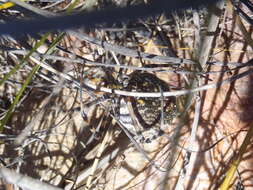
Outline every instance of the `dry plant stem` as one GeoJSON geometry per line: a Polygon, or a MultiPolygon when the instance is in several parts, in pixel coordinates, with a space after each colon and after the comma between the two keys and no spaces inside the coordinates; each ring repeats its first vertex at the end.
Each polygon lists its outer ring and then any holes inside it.
{"type": "MultiPolygon", "coordinates": [[[[103,157],[98,164],[98,168],[100,168],[104,169],[110,165],[110,161],[114,159],[115,159],[118,154],[118,152],[121,150],[118,148],[116,149],[114,149],[111,153],[104,156],[103,157]]],[[[87,178],[92,172],[91,169],[92,171],[92,167],[93,166],[89,167],[81,172],[78,176],[76,180],[76,184],[79,184],[87,178]]],[[[64,189],[65,190],[71,190],[74,184],[75,183],[71,183],[67,185],[64,189]]]]}
{"type": "Polygon", "coordinates": [[[194,34],[195,39],[194,44],[194,52],[193,56],[196,57],[199,55],[198,52],[199,50],[200,52],[201,41],[200,30],[201,32],[200,19],[199,14],[195,9],[193,12],[193,18],[194,28],[194,32],[195,36],[194,34]]]}
{"type": "MultiPolygon", "coordinates": [[[[226,172],[225,173],[225,178],[224,178],[222,183],[219,188],[219,189],[224,190],[228,190],[233,182],[235,173],[238,172],[238,168],[242,160],[244,152],[245,154],[247,147],[247,146],[251,144],[251,140],[253,136],[253,132],[252,121],[250,125],[249,124],[249,129],[242,143],[238,152],[231,163],[230,164],[226,172]]],[[[250,45],[252,49],[253,47],[253,42],[251,36],[252,35],[248,33],[241,20],[239,15],[235,15],[236,24],[239,28],[241,31],[243,35],[242,35],[249,46],[250,45]]],[[[228,5],[228,10],[231,12],[233,12],[233,6],[231,2],[232,1],[227,1],[228,5]]],[[[239,181],[241,180],[239,175],[239,181]]]]}
{"type": "Polygon", "coordinates": [[[59,93],[61,89],[63,82],[63,80],[60,80],[58,86],[55,88],[54,89],[52,93],[47,97],[43,106],[41,109],[32,120],[22,131],[17,137],[15,140],[15,144],[17,145],[21,145],[27,136],[29,136],[31,131],[33,130],[33,128],[37,122],[41,123],[41,122],[43,118],[42,118],[44,114],[47,110],[49,105],[53,98],[55,98],[59,93]]]}
{"type": "Polygon", "coordinates": [[[120,66],[121,66],[119,61],[116,55],[113,51],[110,51],[110,52],[112,55],[115,61],[117,66],[119,66],[118,69],[116,66],[115,71],[115,72],[119,73],[120,69],[120,66]]]}
{"type": "Polygon", "coordinates": [[[241,145],[238,153],[233,161],[230,165],[228,170],[226,174],[226,176],[223,182],[219,188],[222,190],[228,190],[231,183],[234,177],[235,172],[236,172],[238,167],[242,160],[248,146],[249,144],[250,146],[250,142],[252,139],[253,135],[253,131],[252,122],[251,125],[241,145]]]}
{"type": "Polygon", "coordinates": [[[102,154],[105,149],[106,145],[108,142],[112,134],[112,131],[111,126],[106,132],[106,133],[100,146],[95,159],[93,165],[91,169],[91,172],[87,180],[86,187],[85,185],[85,190],[89,190],[91,188],[92,180],[94,176],[97,169],[100,158],[102,154]]]}
{"type": "Polygon", "coordinates": [[[53,3],[43,7],[42,10],[48,9],[53,7],[63,2],[65,0],[57,0],[57,1],[53,3]]]}
{"type": "MultiPolygon", "coordinates": [[[[151,72],[167,72],[179,74],[199,74],[203,75],[219,73],[224,72],[229,72],[232,70],[239,69],[237,68],[229,69],[221,71],[200,72],[196,71],[180,70],[173,70],[165,65],[160,66],[158,67],[150,68],[140,67],[125,65],[105,63],[94,62],[84,58],[79,58],[73,59],[54,55],[35,53],[31,54],[36,58],[42,58],[46,60],[62,61],[74,63],[84,64],[88,66],[90,65],[94,66],[98,66],[116,68],[120,68],[127,69],[144,71],[151,72]]],[[[220,66],[228,65],[240,67],[250,66],[253,64],[238,63],[234,63],[214,62],[210,62],[209,65],[213,65],[220,66]]],[[[4,50],[11,54],[25,55],[30,51],[25,50],[4,50]]]]}
{"type": "MultiPolygon", "coordinates": [[[[86,64],[90,64],[96,66],[113,67],[118,68],[116,67],[122,68],[136,70],[153,71],[157,71],[162,70],[164,69],[167,73],[168,71],[166,67],[166,63],[164,67],[163,66],[157,69],[155,66],[155,68],[135,67],[136,66],[120,65],[122,64],[117,65],[113,64],[96,62],[83,58],[79,58],[73,59],[55,55],[43,54],[36,52],[35,52],[31,55],[34,56],[36,58],[38,57],[46,59],[44,60],[62,61],[74,63],[86,64]]],[[[205,63],[208,65],[225,66],[223,65],[238,66],[249,66],[251,65],[246,65],[246,63],[232,62],[228,63],[220,62],[209,62],[205,63]]],[[[11,48],[0,47],[0,49],[9,53],[11,53],[21,55],[25,55],[30,52],[27,50],[15,49],[11,48]]],[[[180,71],[174,70],[173,71],[173,72],[178,73],[180,73],[180,71]]],[[[204,74],[204,72],[200,72],[201,73],[199,74],[204,74]]],[[[71,54],[71,55],[76,56],[75,54],[71,54]]],[[[195,73],[199,73],[199,72],[193,72],[195,73]]]]}
{"type": "Polygon", "coordinates": [[[8,183],[16,185],[21,188],[23,189],[30,190],[62,190],[62,189],[51,185],[40,181],[32,178],[15,172],[7,168],[3,167],[1,168],[0,169],[0,177],[7,181],[8,183]]]}
{"type": "MultiPolygon", "coordinates": [[[[253,68],[239,74],[226,79],[222,81],[218,81],[218,82],[205,85],[198,87],[192,89],[186,90],[163,92],[163,96],[165,97],[174,96],[178,96],[201,91],[207,90],[212,88],[216,88],[226,84],[228,84],[234,81],[247,76],[253,72],[253,68]]],[[[126,91],[114,89],[112,89],[104,87],[100,87],[99,89],[102,93],[103,92],[125,96],[138,97],[161,97],[161,93],[159,92],[149,92],[151,93],[143,92],[138,92],[126,91]]],[[[53,68],[49,65],[36,59],[32,57],[30,57],[35,63],[40,65],[40,66],[57,75],[58,75],[71,82],[75,88],[80,88],[80,83],[72,76],[71,75],[60,72],[53,68]]],[[[84,84],[86,87],[91,89],[96,90],[98,89],[96,85],[90,83],[85,81],[84,84]]],[[[253,64],[253,59],[249,61],[245,64],[253,64]]]]}
{"type": "MultiPolygon", "coordinates": [[[[84,64],[88,66],[90,65],[95,66],[101,66],[106,67],[119,68],[135,70],[147,71],[152,72],[156,71],[160,72],[164,71],[165,72],[170,72],[180,74],[188,74],[192,73],[201,74],[207,74],[205,73],[200,73],[193,71],[173,70],[170,68],[167,67],[170,66],[166,64],[159,66],[161,67],[149,68],[133,66],[125,65],[116,64],[118,65],[107,63],[102,63],[91,61],[87,59],[83,58],[79,58],[73,59],[59,56],[44,54],[36,53],[31,54],[36,58],[40,57],[45,59],[46,60],[63,61],[67,62],[84,64]]],[[[27,51],[28,52],[30,51],[22,50],[5,50],[8,51],[10,53],[21,55],[26,55],[27,51]]]]}
{"type": "Polygon", "coordinates": [[[200,117],[201,101],[199,96],[196,96],[197,99],[195,105],[195,109],[194,120],[192,126],[191,134],[189,143],[187,143],[188,145],[186,149],[186,153],[185,155],[182,169],[180,171],[179,178],[176,185],[175,190],[179,190],[183,189],[183,187],[185,176],[187,176],[187,172],[189,167],[191,163],[191,155],[193,151],[190,150],[195,143],[196,139],[196,137],[197,129],[200,117]]]}
{"type": "MultiPolygon", "coordinates": [[[[190,140],[186,148],[186,149],[190,149],[193,145],[196,137],[196,133],[199,121],[200,113],[200,109],[199,111],[201,104],[200,93],[197,93],[192,96],[196,98],[195,105],[194,120],[192,126],[191,135],[190,140]]],[[[179,173],[179,178],[176,184],[175,189],[178,190],[183,189],[185,176],[187,175],[190,163],[191,153],[193,152],[187,151],[186,150],[184,157],[184,159],[182,167],[179,173]]],[[[193,13],[193,20],[195,27],[195,41],[194,46],[196,50],[199,50],[200,48],[201,43],[200,36],[200,20],[199,15],[196,10],[193,13]]],[[[199,78],[195,78],[193,82],[193,87],[199,86],[199,78]]],[[[195,51],[193,56],[196,57],[198,56],[198,52],[195,51]]],[[[194,100],[191,101],[194,102],[194,100]]]]}
{"type": "Polygon", "coordinates": [[[170,177],[170,173],[173,168],[173,164],[175,163],[177,159],[176,156],[178,152],[178,143],[181,136],[181,130],[182,128],[185,124],[187,113],[189,109],[192,104],[192,100],[193,92],[186,97],[186,101],[183,108],[181,108],[182,113],[180,115],[178,122],[176,126],[176,130],[174,132],[172,136],[172,140],[169,146],[171,147],[168,150],[172,153],[168,158],[166,161],[165,165],[166,169],[167,172],[162,176],[160,188],[158,188],[162,190],[170,188],[170,184],[168,182],[168,178],[170,177]]]}
{"type": "Polygon", "coordinates": [[[42,10],[35,7],[29,4],[19,0],[8,0],[11,2],[30,11],[39,15],[46,17],[55,16],[55,14],[48,11],[42,10]]]}
{"type": "MultiPolygon", "coordinates": [[[[203,66],[206,64],[209,58],[212,47],[213,42],[216,32],[219,22],[219,20],[220,16],[215,13],[213,13],[210,18],[209,24],[208,25],[207,34],[204,39],[200,49],[199,55],[200,55],[199,59],[199,63],[203,66]]],[[[220,11],[223,10],[224,4],[224,0],[223,0],[216,2],[216,6],[220,11]]]]}
{"type": "Polygon", "coordinates": [[[83,40],[89,43],[94,44],[103,48],[106,50],[115,52],[116,53],[131,57],[137,58],[141,58],[142,60],[146,60],[154,62],[167,63],[174,65],[172,64],[196,64],[196,63],[190,60],[172,57],[164,56],[160,56],[137,51],[132,49],[120,46],[114,44],[114,45],[104,41],[93,38],[85,34],[81,34],[73,31],[68,31],[68,33],[76,37],[81,40],[83,40]]]}
{"type": "MultiPolygon", "coordinates": [[[[207,18],[209,23],[207,31],[208,36],[207,34],[204,38],[203,43],[201,43],[199,30],[200,32],[200,27],[199,18],[196,12],[194,12],[193,17],[194,23],[197,28],[196,27],[195,34],[196,38],[195,45],[195,49],[199,49],[200,50],[199,55],[197,51],[195,57],[198,57],[200,66],[202,69],[204,65],[205,66],[209,58],[211,51],[213,42],[215,35],[214,35],[218,27],[218,26],[220,15],[221,14],[217,15],[214,11],[210,17],[211,18],[207,18]],[[211,36],[209,34],[210,32],[211,36]]],[[[188,149],[195,144],[197,128],[198,126],[201,113],[201,103],[202,105],[201,93],[198,93],[194,95],[196,99],[195,105],[195,109],[194,120],[192,126],[191,134],[189,144],[186,149],[188,149]]],[[[191,156],[192,152],[188,151],[187,150],[185,155],[184,162],[184,163],[179,175],[179,178],[176,185],[176,190],[179,190],[184,188],[184,179],[188,172],[188,167],[189,169],[190,164],[194,164],[192,159],[191,161],[191,156]]],[[[200,86],[202,86],[203,82],[202,82],[201,78],[197,77],[193,82],[193,87],[200,86]]],[[[222,10],[224,6],[224,1],[219,1],[215,6],[220,10],[222,10]]],[[[210,7],[212,8],[208,10],[212,11],[213,7],[210,7]]]]}
{"type": "Polygon", "coordinates": [[[164,102],[163,89],[162,90],[161,86],[159,86],[159,89],[161,93],[161,99],[160,97],[161,101],[161,122],[160,120],[161,128],[165,127],[164,126],[164,109],[162,108],[166,107],[164,105],[165,103],[164,102]]]}

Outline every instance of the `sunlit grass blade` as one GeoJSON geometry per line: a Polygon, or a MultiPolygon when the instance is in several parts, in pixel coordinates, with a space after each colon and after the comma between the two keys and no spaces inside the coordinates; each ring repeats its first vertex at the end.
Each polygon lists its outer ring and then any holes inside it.
{"type": "Polygon", "coordinates": [[[49,34],[50,33],[46,33],[35,45],[27,55],[21,60],[20,64],[17,64],[10,72],[5,75],[3,79],[0,80],[0,86],[7,80],[22,67],[24,66],[31,55],[42,45],[43,45],[49,34]]]}
{"type": "MultiPolygon", "coordinates": [[[[7,9],[13,7],[15,4],[11,2],[7,2],[0,5],[0,10],[7,9]]],[[[25,0],[20,0],[23,1],[27,1],[25,0]]]]}
{"type": "Polygon", "coordinates": [[[226,176],[221,186],[220,187],[221,190],[228,190],[230,185],[231,184],[235,173],[242,159],[243,155],[246,151],[247,146],[250,144],[250,141],[253,136],[253,123],[252,123],[250,128],[241,146],[237,157],[236,160],[233,161],[228,171],[227,172],[226,176]]]}
{"type": "Polygon", "coordinates": [[[0,131],[2,131],[4,126],[5,126],[9,119],[15,107],[19,102],[19,101],[28,85],[31,81],[36,72],[39,70],[40,66],[38,65],[37,65],[33,68],[32,72],[29,73],[28,77],[25,81],[15,98],[13,102],[5,115],[5,117],[1,120],[0,131]]]}

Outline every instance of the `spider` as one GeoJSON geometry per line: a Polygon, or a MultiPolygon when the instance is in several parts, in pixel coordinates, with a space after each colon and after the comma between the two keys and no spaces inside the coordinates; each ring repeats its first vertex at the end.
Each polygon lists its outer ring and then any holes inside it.
{"type": "MultiPolygon", "coordinates": [[[[161,129],[161,123],[169,124],[176,115],[176,101],[175,97],[158,98],[128,97],[116,95],[110,95],[106,94],[103,98],[105,100],[111,99],[114,105],[112,111],[113,114],[117,119],[123,126],[128,131],[133,135],[136,140],[142,143],[149,143],[153,140],[165,133],[161,129]]],[[[160,79],[153,74],[147,72],[135,71],[128,75],[121,75],[115,82],[111,76],[105,78],[109,79],[106,84],[115,85],[118,83],[118,87],[122,90],[130,91],[135,92],[156,92],[169,91],[170,89],[168,84],[164,81],[160,79]]]]}
{"type": "MultiPolygon", "coordinates": [[[[163,120],[163,124],[169,124],[176,115],[176,101],[175,97],[170,97],[162,99],[156,98],[130,97],[120,97],[119,112],[119,119],[123,125],[129,131],[135,136],[138,141],[148,143],[165,133],[160,128],[163,120]]],[[[143,92],[150,92],[169,91],[170,89],[168,84],[151,73],[136,71],[131,73],[129,77],[124,82],[125,84],[123,89],[128,91],[143,92]]]]}

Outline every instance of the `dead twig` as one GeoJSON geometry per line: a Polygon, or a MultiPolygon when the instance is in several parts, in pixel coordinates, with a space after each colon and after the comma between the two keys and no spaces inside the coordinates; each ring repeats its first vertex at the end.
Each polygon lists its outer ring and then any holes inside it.
{"type": "Polygon", "coordinates": [[[3,167],[1,168],[0,169],[0,177],[7,181],[8,183],[16,185],[21,188],[23,189],[30,190],[62,190],[62,189],[46,183],[40,181],[31,177],[23,175],[19,173],[17,173],[7,168],[3,167]]]}

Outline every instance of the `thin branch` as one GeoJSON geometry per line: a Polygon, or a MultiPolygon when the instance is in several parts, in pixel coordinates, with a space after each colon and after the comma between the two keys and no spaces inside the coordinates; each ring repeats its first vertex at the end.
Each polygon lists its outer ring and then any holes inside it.
{"type": "MultiPolygon", "coordinates": [[[[47,60],[61,61],[77,63],[84,64],[84,63],[89,64],[96,66],[113,67],[117,68],[118,67],[127,69],[138,70],[150,71],[150,72],[159,70],[160,69],[152,68],[148,68],[138,67],[126,65],[119,65],[104,63],[96,62],[89,60],[85,58],[77,58],[73,59],[65,57],[54,55],[44,54],[36,52],[35,51],[32,55],[35,57],[39,57],[43,58],[47,60]]],[[[248,63],[232,62],[228,62],[228,63],[216,61],[217,62],[210,62],[212,61],[205,63],[209,65],[222,66],[252,66],[253,63],[248,63]]],[[[29,51],[30,50],[26,50],[11,48],[1,47],[0,45],[0,49],[3,51],[15,54],[22,55],[26,55],[29,51]]],[[[171,65],[171,63],[169,64],[162,64],[163,67],[158,67],[161,69],[169,69],[164,67],[171,65]]],[[[203,72],[196,72],[194,73],[199,73],[204,74],[203,72]]],[[[71,55],[76,55],[72,53],[71,55]]],[[[172,71],[175,72],[179,72],[177,71],[172,71]]]]}
{"type": "Polygon", "coordinates": [[[7,181],[8,183],[16,185],[22,188],[22,189],[31,190],[62,190],[62,189],[46,183],[40,181],[35,179],[28,176],[23,175],[19,173],[17,173],[7,168],[3,167],[1,168],[0,169],[0,177],[7,181]]]}
{"type": "MultiPolygon", "coordinates": [[[[226,79],[222,81],[218,81],[218,82],[205,85],[195,88],[187,90],[173,91],[168,91],[163,93],[164,98],[165,97],[174,96],[178,96],[188,94],[194,92],[202,91],[214,88],[216,88],[223,85],[228,84],[234,81],[244,77],[247,76],[253,72],[253,68],[239,74],[226,79]]],[[[103,87],[101,87],[98,89],[102,92],[103,92],[120,95],[124,96],[135,97],[161,97],[161,93],[159,92],[136,92],[120,90],[103,87]]],[[[72,76],[71,75],[60,72],[53,68],[49,65],[36,59],[32,57],[30,57],[35,63],[40,65],[40,66],[45,68],[49,71],[60,76],[69,81],[77,88],[79,89],[80,87],[80,83],[72,76]]],[[[84,85],[85,87],[90,89],[97,90],[97,86],[86,81],[84,81],[84,85]]],[[[249,61],[246,64],[253,63],[253,59],[249,61]]]]}
{"type": "Polygon", "coordinates": [[[11,2],[30,11],[39,15],[47,17],[53,16],[57,16],[54,13],[40,9],[29,4],[25,2],[18,0],[8,0],[11,2]]]}
{"type": "MultiPolygon", "coordinates": [[[[200,57],[199,58],[199,62],[201,65],[202,66],[206,64],[209,58],[209,57],[212,47],[215,35],[215,33],[218,27],[219,22],[220,14],[215,13],[215,9],[210,17],[209,24],[207,30],[207,34],[204,38],[203,42],[201,45],[200,51],[199,53],[200,57]]],[[[215,8],[219,10],[219,11],[223,11],[222,10],[224,6],[224,0],[222,0],[218,2],[211,8],[215,8]]]]}
{"type": "Polygon", "coordinates": [[[76,37],[89,43],[94,44],[103,48],[108,51],[112,51],[116,53],[131,57],[138,58],[145,60],[154,62],[165,63],[173,65],[178,64],[197,64],[191,60],[179,58],[166,56],[161,56],[153,54],[146,53],[135,50],[121,46],[113,44],[94,38],[89,36],[85,34],[78,33],[73,31],[69,31],[68,33],[76,37]]]}
{"type": "MultiPolygon", "coordinates": [[[[234,66],[238,66],[237,67],[220,71],[216,71],[202,72],[186,70],[174,70],[170,67],[169,66],[171,65],[164,64],[154,65],[154,67],[139,67],[135,66],[123,65],[122,64],[118,65],[107,63],[102,63],[89,60],[85,58],[79,58],[73,59],[55,55],[44,54],[38,53],[34,53],[31,55],[37,58],[43,58],[46,60],[62,61],[74,63],[84,64],[88,66],[97,66],[104,67],[115,68],[129,69],[135,71],[135,70],[151,72],[162,72],[173,73],[182,75],[183,74],[189,74],[204,75],[222,73],[227,72],[231,72],[232,70],[236,70],[246,66],[252,66],[253,64],[253,63],[234,63],[214,62],[210,62],[206,64],[221,66],[228,65],[234,66]]],[[[28,50],[8,49],[2,49],[5,51],[9,53],[11,53],[19,55],[25,55],[29,52],[28,50]]]]}
{"type": "Polygon", "coordinates": [[[197,128],[198,126],[201,113],[201,103],[200,96],[195,96],[197,100],[196,101],[195,107],[194,120],[192,126],[191,134],[189,143],[186,144],[188,144],[186,150],[187,150],[185,155],[183,165],[180,171],[180,175],[177,183],[175,189],[178,190],[182,189],[183,187],[184,180],[187,175],[188,167],[189,169],[190,164],[194,164],[192,159],[191,158],[192,151],[189,151],[189,149],[193,146],[196,141],[197,128]]]}

